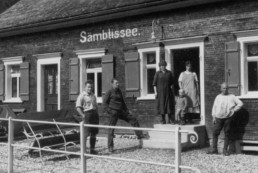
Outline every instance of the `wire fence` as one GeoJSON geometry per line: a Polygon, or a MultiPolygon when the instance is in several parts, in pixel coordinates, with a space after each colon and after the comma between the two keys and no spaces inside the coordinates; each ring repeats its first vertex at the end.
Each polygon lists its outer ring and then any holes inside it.
{"type": "Polygon", "coordinates": [[[179,126],[176,126],[175,129],[164,129],[144,128],[128,127],[116,126],[96,125],[86,124],[82,121],[80,124],[72,123],[56,122],[46,121],[39,121],[20,119],[14,119],[9,116],[9,119],[5,118],[0,118],[1,121],[8,121],[8,142],[2,145],[7,145],[8,149],[8,173],[13,173],[14,169],[14,147],[31,149],[41,151],[46,151],[56,153],[60,153],[68,155],[76,155],[80,156],[81,161],[80,170],[81,173],[87,173],[87,164],[86,157],[98,158],[115,160],[128,162],[132,162],[146,164],[162,166],[174,168],[175,173],[181,173],[181,169],[188,169],[193,171],[197,173],[201,173],[199,169],[193,167],[187,166],[181,164],[181,133],[187,133],[192,136],[189,138],[192,143],[196,143],[198,140],[198,136],[196,132],[192,131],[185,130],[181,130],[179,126]],[[130,159],[117,157],[113,157],[100,155],[95,155],[86,153],[86,140],[84,128],[86,127],[95,127],[109,129],[137,130],[147,131],[166,132],[170,132],[172,138],[172,134],[175,133],[175,160],[174,164],[168,164],[157,162],[144,161],[140,160],[130,159]],[[14,144],[14,122],[29,123],[47,124],[78,127],[80,128],[79,133],[80,131],[80,152],[72,152],[65,150],[60,150],[41,147],[40,146],[36,147],[22,145],[18,144],[14,144]]]}

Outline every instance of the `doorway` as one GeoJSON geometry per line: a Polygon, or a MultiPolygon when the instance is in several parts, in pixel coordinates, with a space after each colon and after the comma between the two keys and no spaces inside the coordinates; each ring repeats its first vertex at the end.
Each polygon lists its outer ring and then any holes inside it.
{"type": "Polygon", "coordinates": [[[178,79],[180,75],[181,72],[185,71],[185,63],[186,61],[190,61],[192,64],[192,71],[196,73],[199,81],[200,77],[200,73],[199,60],[199,48],[185,48],[183,49],[177,49],[171,50],[171,69],[174,75],[175,80],[175,84],[174,89],[176,94],[178,94],[179,85],[178,84],[178,79]]]}
{"type": "MultiPolygon", "coordinates": [[[[173,73],[175,78],[175,82],[174,89],[175,95],[178,95],[179,86],[178,81],[179,77],[181,73],[182,72],[186,70],[185,66],[185,62],[189,60],[192,64],[192,71],[196,73],[198,80],[198,85],[200,88],[200,58],[199,47],[192,47],[190,48],[184,48],[176,49],[172,49],[170,54],[171,56],[171,67],[172,73],[173,73]]],[[[191,114],[192,119],[196,119],[198,120],[200,119],[200,115],[199,113],[197,114],[191,114]]],[[[200,97],[200,92],[199,94],[199,99],[200,97]]]]}
{"type": "Polygon", "coordinates": [[[61,67],[61,53],[57,52],[55,53],[40,54],[36,55],[37,59],[37,111],[39,112],[46,111],[46,109],[50,109],[59,110],[61,109],[61,77],[60,73],[61,67]],[[47,102],[46,104],[46,100],[47,98],[47,102]]]}

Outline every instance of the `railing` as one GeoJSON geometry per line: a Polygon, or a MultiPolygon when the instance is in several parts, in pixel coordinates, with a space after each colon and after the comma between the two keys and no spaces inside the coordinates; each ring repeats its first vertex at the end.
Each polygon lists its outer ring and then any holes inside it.
{"type": "Polygon", "coordinates": [[[38,121],[19,119],[12,119],[10,116],[9,119],[4,118],[0,118],[0,120],[4,121],[8,121],[8,143],[3,145],[8,145],[8,173],[13,173],[13,147],[17,147],[24,148],[39,150],[65,154],[80,155],[81,157],[81,167],[80,169],[81,173],[87,173],[86,164],[87,164],[86,160],[86,156],[98,158],[109,159],[123,161],[141,163],[146,164],[157,165],[161,166],[172,167],[175,169],[175,173],[181,173],[181,169],[189,169],[194,171],[200,173],[199,169],[192,167],[181,165],[181,133],[187,133],[191,135],[189,140],[193,143],[196,143],[198,140],[198,136],[196,132],[186,130],[182,130],[177,125],[174,130],[164,129],[142,128],[125,127],[117,126],[94,125],[86,124],[82,121],[80,124],[72,123],[52,122],[48,121],[38,121]],[[167,164],[154,162],[144,161],[132,159],[125,159],[117,157],[112,157],[96,155],[88,154],[85,152],[86,148],[86,141],[84,133],[84,127],[94,127],[112,129],[136,130],[151,131],[166,132],[170,132],[175,133],[175,164],[167,164]],[[23,145],[19,145],[13,144],[14,135],[13,132],[13,122],[24,122],[44,124],[54,124],[71,126],[80,127],[80,152],[73,152],[42,148],[25,146],[23,145]]]}

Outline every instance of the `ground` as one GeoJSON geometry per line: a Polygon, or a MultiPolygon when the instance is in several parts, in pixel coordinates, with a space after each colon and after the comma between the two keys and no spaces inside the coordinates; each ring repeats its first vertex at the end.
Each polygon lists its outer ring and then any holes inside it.
{"type": "MultiPolygon", "coordinates": [[[[258,158],[256,153],[225,156],[221,155],[206,155],[208,148],[203,148],[201,149],[195,149],[182,152],[182,165],[198,168],[203,173],[258,173],[258,158]]],[[[70,156],[70,159],[66,159],[65,154],[55,154],[47,152],[43,152],[43,162],[36,152],[32,157],[28,157],[28,149],[15,147],[14,152],[14,173],[76,173],[80,172],[80,157],[75,155],[70,156]]],[[[116,138],[115,141],[115,152],[111,154],[107,153],[106,145],[107,141],[106,138],[99,138],[98,140],[96,149],[99,153],[99,155],[114,157],[118,157],[130,159],[136,159],[145,161],[158,162],[168,164],[174,164],[174,157],[175,155],[173,150],[151,149],[140,148],[138,140],[134,139],[116,138]]],[[[98,158],[88,157],[86,161],[87,163],[87,173],[170,173],[174,172],[174,169],[170,167],[150,165],[144,164],[120,161],[111,160],[98,158]]],[[[8,164],[8,159],[7,146],[0,144],[0,173],[7,173],[8,164]]],[[[14,143],[29,146],[29,141],[27,140],[19,140],[14,143]]],[[[78,145],[73,147],[69,147],[69,151],[80,152],[80,146],[78,145]]],[[[195,172],[188,169],[182,169],[182,173],[186,173],[195,172]]]]}

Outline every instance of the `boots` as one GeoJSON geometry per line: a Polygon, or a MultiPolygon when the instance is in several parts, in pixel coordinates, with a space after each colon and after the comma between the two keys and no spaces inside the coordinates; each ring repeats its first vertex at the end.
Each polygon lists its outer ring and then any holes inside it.
{"type": "Polygon", "coordinates": [[[231,154],[228,152],[229,140],[228,138],[225,138],[224,143],[223,154],[224,156],[228,156],[231,154]]]}
{"type": "Polygon", "coordinates": [[[208,154],[218,154],[217,146],[218,138],[213,137],[212,146],[207,153],[208,154]]]}
{"type": "Polygon", "coordinates": [[[90,137],[90,154],[92,154],[96,155],[97,153],[97,151],[95,151],[96,137],[90,137]]]}
{"type": "Polygon", "coordinates": [[[161,121],[160,119],[161,124],[166,124],[165,115],[163,114],[161,114],[161,121]]]}

